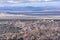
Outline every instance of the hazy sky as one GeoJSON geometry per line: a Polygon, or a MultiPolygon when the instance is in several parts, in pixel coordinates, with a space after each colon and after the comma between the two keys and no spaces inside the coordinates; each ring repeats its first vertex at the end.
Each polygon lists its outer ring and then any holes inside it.
{"type": "Polygon", "coordinates": [[[0,0],[0,6],[48,6],[52,5],[53,6],[60,6],[59,3],[60,5],[60,0],[0,0]]]}

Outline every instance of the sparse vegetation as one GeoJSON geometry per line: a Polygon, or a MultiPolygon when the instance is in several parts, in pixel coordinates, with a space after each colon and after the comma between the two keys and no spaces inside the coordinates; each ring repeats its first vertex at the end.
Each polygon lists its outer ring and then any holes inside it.
{"type": "Polygon", "coordinates": [[[53,21],[51,20],[46,20],[40,19],[42,20],[4,20],[6,21],[2,20],[0,22],[0,39],[3,40],[60,40],[60,21],[56,20],[58,21],[54,20],[53,21]]]}

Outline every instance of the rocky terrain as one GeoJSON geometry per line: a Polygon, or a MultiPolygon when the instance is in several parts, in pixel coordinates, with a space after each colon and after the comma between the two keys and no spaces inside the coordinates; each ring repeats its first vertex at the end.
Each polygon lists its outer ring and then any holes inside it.
{"type": "Polygon", "coordinates": [[[60,40],[60,20],[46,20],[40,19],[42,20],[0,20],[0,40],[60,40]]]}

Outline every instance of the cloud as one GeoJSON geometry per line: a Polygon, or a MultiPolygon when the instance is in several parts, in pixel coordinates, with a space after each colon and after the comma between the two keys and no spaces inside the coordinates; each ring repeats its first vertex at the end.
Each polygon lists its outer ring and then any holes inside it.
{"type": "Polygon", "coordinates": [[[51,0],[43,0],[46,1],[53,1],[51,0]]]}
{"type": "Polygon", "coordinates": [[[36,2],[34,3],[43,2],[47,2],[52,1],[50,2],[55,1],[60,1],[60,0],[0,0],[0,3],[5,3],[3,4],[10,3],[18,4],[23,3],[33,3],[36,2]]]}
{"type": "MultiPolygon", "coordinates": [[[[0,6],[34,6],[35,8],[36,6],[41,7],[41,6],[56,6],[57,5],[59,6],[58,4],[60,4],[60,2],[56,2],[57,0],[0,0],[0,6]],[[50,2],[47,2],[50,1],[50,2]]],[[[59,1],[59,0],[58,0],[59,1]]]]}
{"type": "Polygon", "coordinates": [[[6,2],[10,3],[19,3],[19,1],[15,1],[14,1],[11,0],[6,2]]]}
{"type": "MultiPolygon", "coordinates": [[[[51,1],[55,1],[53,0],[0,0],[0,2],[7,3],[22,3],[33,2],[44,2],[51,1]]],[[[58,1],[59,1],[60,0],[58,0],[58,1]]]]}

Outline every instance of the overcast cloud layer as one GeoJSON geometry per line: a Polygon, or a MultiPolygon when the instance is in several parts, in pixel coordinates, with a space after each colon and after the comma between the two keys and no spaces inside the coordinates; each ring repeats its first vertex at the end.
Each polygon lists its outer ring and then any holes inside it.
{"type": "Polygon", "coordinates": [[[51,5],[56,6],[60,6],[57,4],[60,4],[60,0],[0,0],[0,6],[44,6],[49,5],[47,6],[51,5]]]}

